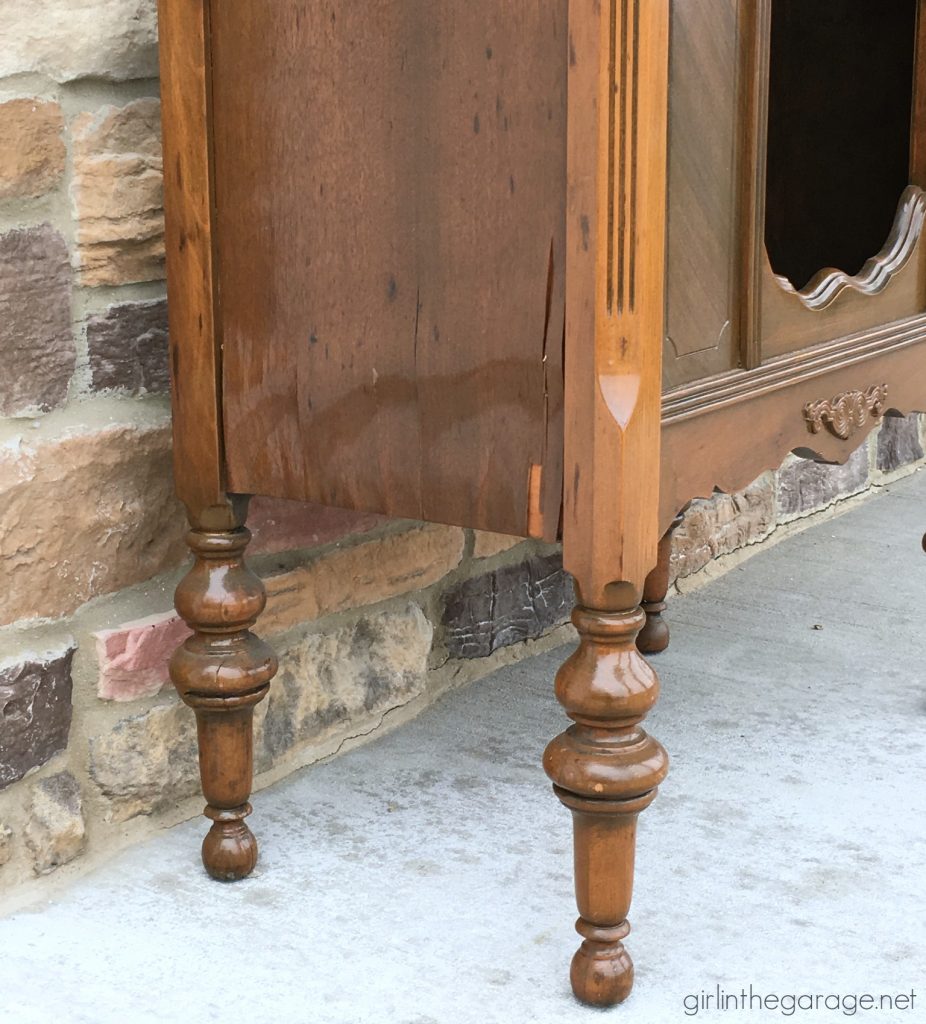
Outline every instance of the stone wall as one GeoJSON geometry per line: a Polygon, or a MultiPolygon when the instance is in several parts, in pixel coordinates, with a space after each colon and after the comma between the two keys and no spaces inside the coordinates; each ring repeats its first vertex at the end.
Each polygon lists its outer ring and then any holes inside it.
{"type": "MultiPolygon", "coordinates": [[[[0,899],[45,890],[51,878],[67,878],[155,829],[194,815],[200,810],[192,716],[167,686],[166,657],[186,632],[172,612],[172,592],[186,562],[184,514],[172,495],[155,12],[153,0],[35,0],[6,11],[0,62],[0,687],[0,899]]],[[[523,654],[567,639],[571,586],[554,549],[511,538],[259,499],[252,504],[253,564],[266,580],[270,602],[260,628],[281,653],[281,671],[257,717],[257,788],[405,720],[447,690],[523,654]]],[[[677,536],[674,564],[680,587],[733,553],[788,529],[787,523],[882,482],[923,457],[920,421],[894,419],[845,467],[821,467],[793,459],[740,494],[695,502],[677,536]]]]}

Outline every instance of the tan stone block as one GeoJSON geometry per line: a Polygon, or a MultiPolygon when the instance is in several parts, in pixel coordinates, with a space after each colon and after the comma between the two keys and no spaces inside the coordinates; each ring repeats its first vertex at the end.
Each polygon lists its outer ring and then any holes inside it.
{"type": "Polygon", "coordinates": [[[27,197],[41,196],[55,187],[64,172],[66,151],[61,135],[64,125],[61,109],[57,103],[33,98],[20,98],[0,104],[0,198],[27,197]]]}
{"type": "Polygon", "coordinates": [[[13,832],[8,826],[0,821],[0,868],[7,864],[11,858],[13,853],[13,832]]]}
{"type": "Polygon", "coordinates": [[[164,278],[162,163],[160,140],[160,104],[155,98],[144,98],[120,108],[108,106],[96,112],[77,116],[72,125],[74,176],[72,194],[77,222],[77,262],[84,285],[114,285],[164,278]]]}
{"type": "Polygon", "coordinates": [[[37,875],[47,874],[56,868],[73,860],[82,853],[86,843],[86,832],[79,784],[70,772],[64,771],[39,781],[32,787],[29,820],[25,830],[25,839],[33,858],[33,869],[37,875]]]}
{"type": "Polygon", "coordinates": [[[257,721],[255,744],[257,771],[267,770],[288,753],[309,742],[321,742],[335,734],[349,733],[370,720],[371,715],[379,716],[414,699],[426,690],[427,666],[434,628],[418,607],[411,603],[403,611],[368,615],[353,624],[328,633],[307,635],[281,653],[280,671],[271,685],[265,716],[257,721]]]}
{"type": "Polygon", "coordinates": [[[700,499],[693,502],[673,536],[670,578],[686,577],[703,568],[713,559],[763,539],[774,529],[776,518],[775,474],[766,473],[744,490],[733,494],[716,494],[709,499],[700,499]]]}
{"type": "Polygon", "coordinates": [[[503,552],[512,548],[522,542],[523,538],[514,536],[484,531],[474,531],[474,543],[473,558],[487,558],[503,552]]]}
{"type": "Polygon", "coordinates": [[[91,598],[126,587],[185,561],[187,552],[183,540],[187,520],[173,493],[169,428],[118,424],[107,428],[29,443],[24,440],[0,448],[0,562],[4,567],[4,584],[0,591],[0,625],[19,619],[64,616],[91,598]]]}
{"type": "Polygon", "coordinates": [[[36,72],[63,82],[89,76],[111,80],[155,77],[157,73],[157,23],[156,0],[8,0],[0,4],[0,24],[3,42],[0,46],[0,76],[36,72]]]}
{"type": "Polygon", "coordinates": [[[195,717],[193,712],[181,702],[157,706],[144,713],[131,716],[90,740],[90,776],[111,803],[108,814],[110,820],[123,821],[141,814],[149,814],[195,794],[199,789],[195,717]]]}
{"type": "MultiPolygon", "coordinates": [[[[337,734],[349,734],[358,724],[368,728],[371,716],[380,716],[423,693],[427,682],[427,663],[432,641],[432,625],[416,605],[410,604],[400,611],[372,614],[330,632],[304,636],[280,652],[280,672],[271,684],[269,697],[257,705],[254,722],[256,772],[266,771],[290,752],[309,743],[322,743],[337,734]]],[[[200,792],[194,712],[179,702],[171,702],[125,718],[90,739],[90,776],[110,803],[106,814],[111,821],[124,821],[139,815],[158,812],[200,792]]]]}
{"type": "Polygon", "coordinates": [[[348,547],[333,549],[310,564],[267,579],[268,605],[259,622],[259,631],[264,634],[279,632],[303,622],[341,611],[374,603],[432,585],[457,566],[462,558],[464,535],[462,530],[454,527],[427,525],[400,533],[369,539],[348,547]]]}

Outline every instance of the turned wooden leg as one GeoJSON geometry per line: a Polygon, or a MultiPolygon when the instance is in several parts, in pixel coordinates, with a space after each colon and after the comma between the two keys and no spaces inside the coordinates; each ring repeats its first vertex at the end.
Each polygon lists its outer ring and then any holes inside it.
{"type": "Polygon", "coordinates": [[[582,944],[572,961],[571,980],[576,997],[591,1004],[608,1005],[625,1000],[633,984],[633,966],[622,942],[628,934],[637,814],[650,803],[667,770],[667,754],[640,726],[657,697],[658,679],[635,645],[646,616],[640,605],[645,580],[658,559],[662,369],[665,311],[665,238],[670,0],[635,3],[568,3],[569,62],[567,95],[566,302],[564,416],[563,565],[576,581],[578,604],[572,617],[579,634],[579,647],[557,673],[555,694],[574,724],[547,747],[543,761],[558,797],[573,813],[576,888],[582,944]]]}
{"type": "Polygon", "coordinates": [[[658,698],[658,677],[636,648],[635,640],[646,619],[640,606],[622,611],[600,611],[578,606],[571,617],[579,633],[579,647],[560,669],[556,679],[556,696],[575,723],[547,746],[543,764],[554,785],[556,795],[573,814],[576,897],[580,916],[575,927],[584,940],[571,963],[572,988],[579,1000],[596,1005],[610,1005],[625,1000],[633,985],[633,964],[622,942],[631,930],[627,920],[632,893],[637,815],[651,803],[669,765],[664,749],[641,728],[642,720],[658,698]]]}
{"type": "Polygon", "coordinates": [[[278,663],[270,647],[250,632],[266,601],[263,582],[246,567],[243,556],[251,535],[243,524],[243,515],[215,515],[194,520],[187,540],[195,558],[193,566],[177,588],[175,600],[178,613],[194,632],[176,651],[170,663],[170,676],[184,702],[193,708],[197,719],[201,781],[207,804],[204,813],[213,823],[202,845],[203,862],[211,877],[229,882],[247,876],[255,867],[258,854],[257,841],[243,819],[249,814],[253,764],[253,709],[266,694],[278,663]]]}
{"type": "Polygon", "coordinates": [[[637,638],[637,647],[643,654],[654,654],[662,652],[668,647],[670,639],[669,627],[663,616],[666,606],[666,597],[669,586],[669,576],[672,536],[683,517],[680,513],[673,522],[659,543],[657,565],[649,574],[646,579],[641,605],[646,615],[646,621],[637,638]]]}

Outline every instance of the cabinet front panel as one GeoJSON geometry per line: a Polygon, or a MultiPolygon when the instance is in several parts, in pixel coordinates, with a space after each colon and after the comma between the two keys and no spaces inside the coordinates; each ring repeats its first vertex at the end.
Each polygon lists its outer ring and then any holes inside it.
{"type": "Polygon", "coordinates": [[[739,0],[674,0],[671,13],[667,315],[663,378],[667,389],[736,367],[739,363],[739,332],[737,323],[739,180],[740,167],[739,138],[742,132],[737,91],[740,50],[739,0]]]}
{"type": "Polygon", "coordinates": [[[225,0],[213,4],[214,131],[226,459],[231,488],[509,532],[556,534],[562,487],[562,355],[564,311],[566,0],[503,4],[462,0],[438,4],[407,0],[381,3],[225,0]]]}
{"type": "Polygon", "coordinates": [[[903,412],[922,409],[926,368],[926,115],[926,0],[886,0],[878,4],[849,0],[672,0],[667,325],[664,353],[662,524],[665,528],[690,498],[743,487],[794,449],[810,449],[828,459],[845,460],[865,433],[832,433],[808,417],[808,409],[851,410],[870,430],[877,418],[870,403],[903,412]]]}

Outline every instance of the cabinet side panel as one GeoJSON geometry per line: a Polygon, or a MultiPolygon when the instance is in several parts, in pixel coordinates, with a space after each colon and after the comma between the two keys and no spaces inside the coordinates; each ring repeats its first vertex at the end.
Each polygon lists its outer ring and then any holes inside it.
{"type": "Polygon", "coordinates": [[[214,29],[214,88],[219,239],[224,349],[224,403],[230,480],[233,488],[514,533],[555,532],[561,489],[561,429],[546,431],[561,397],[566,37],[564,5],[531,1],[503,14],[496,4],[405,0],[373,5],[295,0],[268,5],[239,0],[217,6],[214,29]],[[530,508],[531,467],[543,464],[543,485],[530,508]]]}
{"type": "Polygon", "coordinates": [[[414,96],[423,84],[406,52],[414,46],[407,4],[259,3],[235,0],[217,6],[214,21],[214,103],[221,292],[224,298],[224,403],[230,479],[237,490],[316,500],[335,505],[416,514],[420,507],[418,471],[421,445],[414,381],[416,315],[414,136],[414,96]]]}
{"type": "Polygon", "coordinates": [[[671,12],[670,91],[667,316],[663,382],[669,388],[736,367],[738,360],[736,296],[738,165],[738,18],[739,0],[708,0],[696,4],[675,0],[671,12]]]}
{"type": "Polygon", "coordinates": [[[439,18],[426,3],[422,18],[427,36],[419,50],[427,88],[419,100],[420,116],[433,132],[420,146],[418,228],[422,259],[419,266],[420,308],[417,369],[423,439],[423,517],[438,520],[449,513],[477,521],[501,521],[519,526],[516,532],[556,533],[562,485],[562,371],[566,154],[565,146],[567,33],[564,5],[536,0],[514,4],[459,2],[442,4],[439,18]],[[541,493],[529,496],[532,472],[540,477],[541,493]],[[544,428],[547,418],[553,423],[549,445],[544,428]]]}

